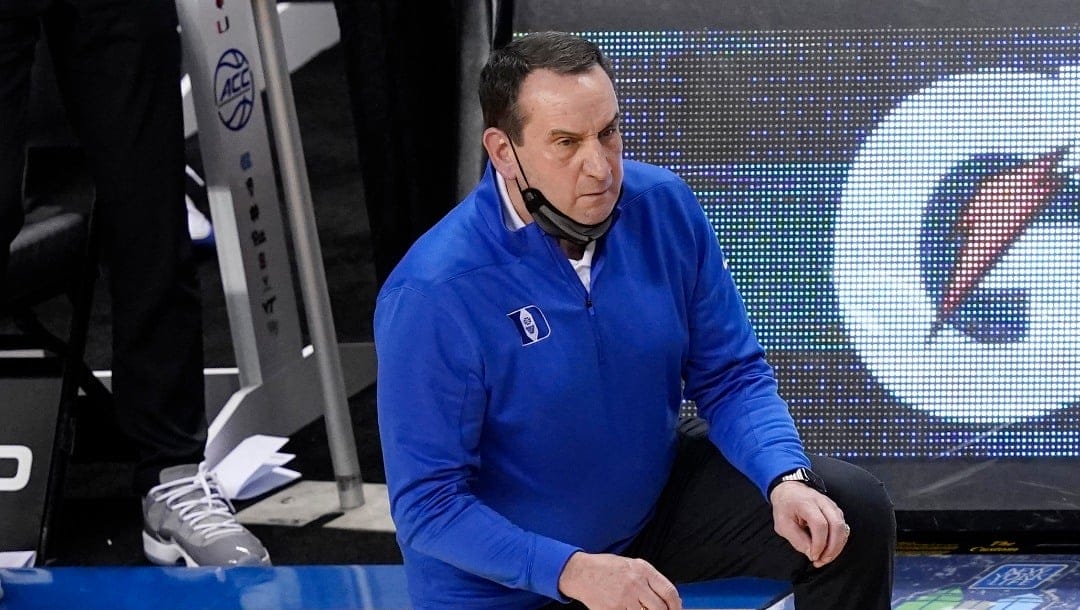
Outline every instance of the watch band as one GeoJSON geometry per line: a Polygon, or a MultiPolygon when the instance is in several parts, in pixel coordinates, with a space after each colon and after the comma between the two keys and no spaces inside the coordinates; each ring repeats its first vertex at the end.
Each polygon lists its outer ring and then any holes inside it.
{"type": "Polygon", "coordinates": [[[776,486],[783,482],[794,481],[802,483],[823,494],[827,491],[824,481],[815,473],[808,468],[800,467],[777,476],[770,484],[767,490],[766,497],[768,497],[776,486]]]}

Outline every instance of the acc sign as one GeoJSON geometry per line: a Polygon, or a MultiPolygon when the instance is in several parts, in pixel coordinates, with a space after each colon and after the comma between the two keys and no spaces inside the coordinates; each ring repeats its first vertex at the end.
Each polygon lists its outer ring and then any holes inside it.
{"type": "Polygon", "coordinates": [[[15,474],[7,477],[0,477],[0,492],[13,492],[23,490],[29,482],[33,457],[30,448],[22,445],[0,445],[0,460],[14,460],[16,464],[15,474]]]}
{"type": "Polygon", "coordinates": [[[970,423],[1008,423],[1044,414],[1080,399],[1080,217],[1077,213],[1080,173],[1080,69],[1064,68],[1055,76],[999,70],[948,77],[903,100],[864,142],[845,183],[834,239],[834,280],[842,315],[853,346],[877,379],[905,403],[940,416],[970,423]]]}
{"type": "Polygon", "coordinates": [[[238,49],[229,49],[222,54],[215,69],[214,80],[215,99],[219,117],[223,124],[232,131],[239,131],[246,126],[252,115],[255,99],[255,90],[251,67],[247,58],[238,49]]]}

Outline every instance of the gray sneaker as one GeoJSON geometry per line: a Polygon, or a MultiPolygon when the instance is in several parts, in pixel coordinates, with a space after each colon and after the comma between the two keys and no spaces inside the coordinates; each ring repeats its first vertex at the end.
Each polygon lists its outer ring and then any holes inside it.
{"type": "Polygon", "coordinates": [[[188,567],[206,566],[271,565],[269,553],[255,536],[235,520],[235,510],[223,493],[213,474],[206,469],[204,464],[172,466],[160,472],[161,483],[152,489],[143,500],[144,527],[143,540],[144,553],[151,562],[161,565],[174,565],[182,559],[188,567]]]}

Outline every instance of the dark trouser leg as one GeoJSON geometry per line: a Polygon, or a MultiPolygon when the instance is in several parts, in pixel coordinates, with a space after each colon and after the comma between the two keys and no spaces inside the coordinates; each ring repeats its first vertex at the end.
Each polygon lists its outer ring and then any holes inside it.
{"type": "Polygon", "coordinates": [[[896,525],[893,505],[882,483],[863,469],[833,458],[811,456],[812,468],[823,477],[829,490],[828,494],[844,511],[846,521],[852,528],[852,535],[840,557],[821,569],[813,569],[805,580],[795,582],[796,606],[800,608],[831,608],[890,609],[891,603],[896,536],[896,525]]]}
{"type": "Polygon", "coordinates": [[[792,581],[798,610],[882,610],[890,608],[895,542],[895,521],[892,505],[881,483],[864,470],[832,458],[812,458],[813,469],[824,478],[831,498],[841,507],[852,530],[847,546],[835,561],[817,570],[774,531],[771,508],[756,487],[728,463],[707,439],[682,437],[679,453],[671,479],[661,499],[656,516],[624,554],[645,558],[676,584],[733,576],[755,576],[792,581]]]}
{"type": "Polygon", "coordinates": [[[184,200],[184,154],[179,79],[180,51],[174,0],[90,0],[57,7],[46,18],[46,29],[66,107],[85,150],[94,180],[112,303],[113,341],[113,387],[120,424],[136,443],[139,455],[135,487],[144,494],[154,483],[162,466],[202,460],[206,438],[202,369],[202,328],[200,298],[187,228],[184,200]]]}
{"type": "Polygon", "coordinates": [[[39,32],[39,23],[37,17],[0,13],[0,290],[3,290],[11,243],[21,229],[23,222],[23,177],[25,158],[27,102],[29,97],[30,73],[39,32]]]}
{"type": "Polygon", "coordinates": [[[461,80],[460,70],[462,21],[467,13],[462,0],[444,1],[425,4],[425,20],[417,19],[414,4],[397,0],[335,0],[364,186],[365,204],[370,224],[377,284],[381,285],[412,243],[452,208],[456,198],[457,169],[456,160],[460,142],[458,110],[461,80]],[[423,173],[423,179],[416,180],[417,172],[423,173]]]}

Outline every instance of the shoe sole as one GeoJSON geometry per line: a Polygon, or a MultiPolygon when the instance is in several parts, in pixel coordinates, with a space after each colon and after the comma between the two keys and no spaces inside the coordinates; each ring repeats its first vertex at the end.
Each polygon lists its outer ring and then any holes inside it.
{"type": "MultiPolygon", "coordinates": [[[[159,540],[143,530],[142,534],[144,554],[148,560],[155,564],[165,566],[173,566],[183,562],[186,567],[200,567],[199,563],[186,552],[178,543],[159,540]]],[[[272,566],[268,551],[261,561],[263,566],[272,566]]]]}
{"type": "Polygon", "coordinates": [[[182,560],[187,567],[199,567],[198,563],[176,543],[160,541],[143,530],[142,534],[144,555],[154,564],[168,566],[176,565],[182,560]]]}

